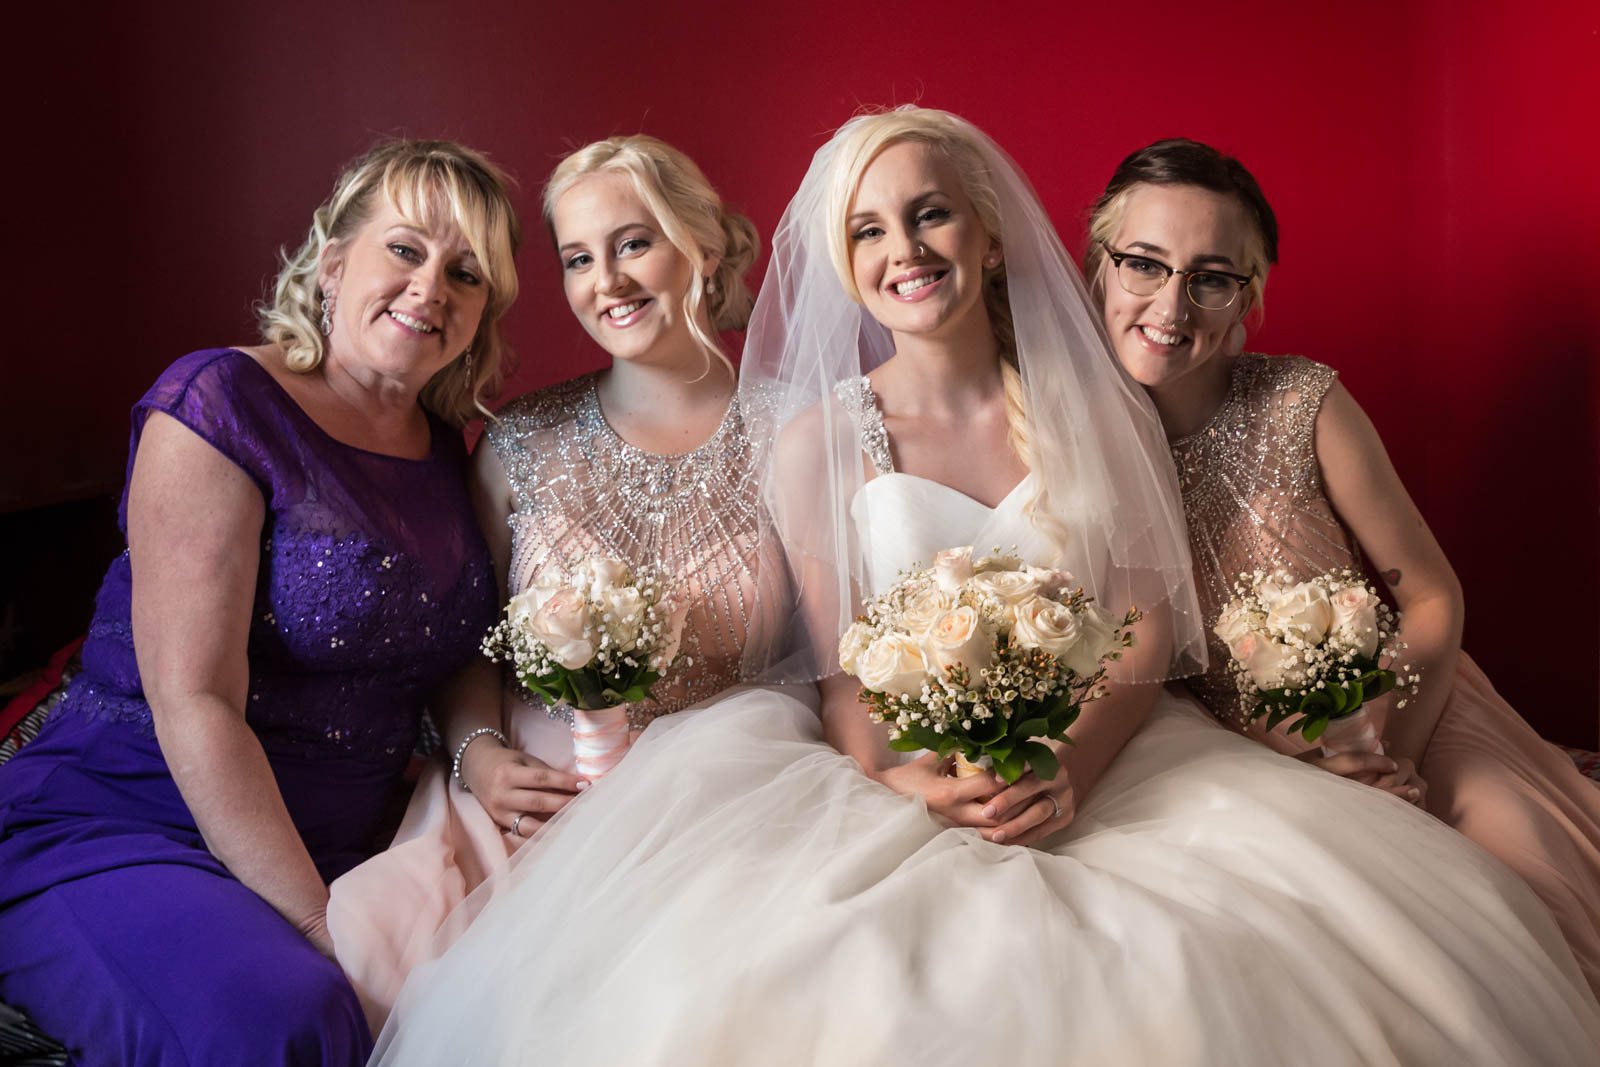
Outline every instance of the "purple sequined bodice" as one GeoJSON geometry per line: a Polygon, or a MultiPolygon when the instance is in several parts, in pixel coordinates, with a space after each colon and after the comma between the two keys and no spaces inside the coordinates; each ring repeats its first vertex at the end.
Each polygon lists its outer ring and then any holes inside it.
{"type": "MultiPolygon", "coordinates": [[[[477,654],[478,641],[493,621],[497,605],[489,560],[463,484],[464,449],[459,433],[434,419],[432,454],[421,461],[370,453],[329,438],[254,359],[232,349],[191,353],[170,366],[135,408],[129,472],[145,418],[154,410],[170,415],[207,440],[251,477],[263,493],[267,509],[248,647],[250,675],[246,715],[268,753],[402,766],[414,746],[426,693],[477,654]]],[[[103,583],[83,654],[85,666],[62,708],[105,719],[151,726],[135,660],[130,622],[130,559],[126,552],[113,563],[103,583]]],[[[126,493],[120,516],[126,530],[126,493]]]]}

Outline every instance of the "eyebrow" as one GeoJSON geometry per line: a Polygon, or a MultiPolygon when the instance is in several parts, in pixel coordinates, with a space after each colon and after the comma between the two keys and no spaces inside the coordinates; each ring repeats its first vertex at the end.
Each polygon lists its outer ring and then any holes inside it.
{"type": "MultiPolygon", "coordinates": [[[[609,243],[625,232],[636,229],[643,230],[655,237],[659,237],[659,233],[651,226],[643,222],[630,222],[616,228],[605,236],[605,241],[609,243]]],[[[584,246],[585,242],[581,241],[572,241],[563,243],[558,246],[558,253],[563,253],[569,249],[584,246]]]]}
{"type": "MultiPolygon", "coordinates": [[[[1194,256],[1189,262],[1203,264],[1216,264],[1231,267],[1236,267],[1234,261],[1228,256],[1217,254],[1194,256]]],[[[1153,254],[1171,257],[1170,251],[1158,245],[1149,242],[1135,241],[1126,246],[1130,249],[1140,249],[1153,254]]]]}

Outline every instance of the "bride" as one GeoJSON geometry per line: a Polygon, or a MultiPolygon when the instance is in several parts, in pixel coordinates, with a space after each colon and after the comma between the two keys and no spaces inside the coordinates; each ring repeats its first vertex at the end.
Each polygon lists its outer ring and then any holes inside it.
{"type": "Polygon", "coordinates": [[[621,765],[571,803],[451,917],[438,957],[414,971],[379,1042],[378,1063],[957,1063],[979,1055],[1081,1063],[1586,1063],[1600,1043],[1600,1012],[1545,910],[1505,868],[1401,801],[1296,763],[1230,733],[1155,683],[1203,657],[1179,514],[1153,411],[1113,364],[1075,271],[1015,165],[974,127],[943,112],[915,109],[853,119],[820,151],[782,222],[751,330],[741,386],[752,434],[775,441],[769,507],[790,551],[815,672],[829,674],[833,643],[861,594],[883,588],[910,562],[953,544],[1012,545],[1037,562],[1063,561],[1104,604],[1142,607],[1141,643],[1112,694],[1085,710],[1056,780],[947,779],[931,757],[895,762],[844,680],[825,680],[823,722],[779,688],[747,688],[650,725],[621,765]]]}

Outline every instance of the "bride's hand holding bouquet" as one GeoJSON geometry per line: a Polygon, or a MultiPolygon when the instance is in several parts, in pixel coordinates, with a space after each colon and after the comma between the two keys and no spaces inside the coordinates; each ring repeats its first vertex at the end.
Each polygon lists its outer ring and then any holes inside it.
{"type": "MultiPolygon", "coordinates": [[[[982,817],[990,825],[1023,808],[1038,806],[1044,822],[1070,822],[1071,784],[1056,781],[1060,747],[1071,743],[1067,733],[1086,702],[1104,694],[1105,665],[1133,643],[1131,628],[1141,615],[1134,609],[1118,620],[1072,585],[1072,576],[999,553],[975,559],[970,545],[937,553],[932,567],[914,572],[865,605],[865,613],[842,636],[838,652],[842,669],[861,680],[860,696],[873,720],[888,726],[892,751],[929,753],[916,763],[942,766],[951,761],[957,779],[981,779],[981,784],[957,784],[952,797],[982,805],[982,817]]],[[[1008,839],[1003,828],[990,836],[998,842],[1008,839]]]]}

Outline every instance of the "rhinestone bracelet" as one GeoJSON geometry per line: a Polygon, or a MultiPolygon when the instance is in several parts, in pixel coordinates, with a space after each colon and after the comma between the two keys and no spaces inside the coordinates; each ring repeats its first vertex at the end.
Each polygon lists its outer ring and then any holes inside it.
{"type": "Polygon", "coordinates": [[[457,747],[454,754],[452,770],[452,776],[460,785],[464,792],[471,793],[470,789],[461,774],[461,765],[464,754],[468,746],[479,737],[485,735],[492,735],[499,740],[502,745],[509,748],[509,741],[505,734],[495,727],[481,727],[470,732],[457,747]]]}

